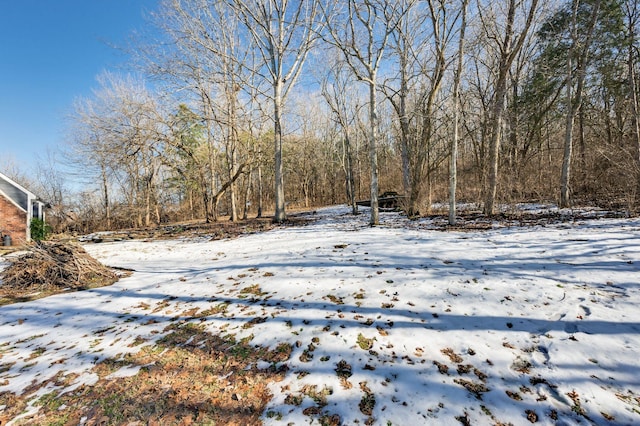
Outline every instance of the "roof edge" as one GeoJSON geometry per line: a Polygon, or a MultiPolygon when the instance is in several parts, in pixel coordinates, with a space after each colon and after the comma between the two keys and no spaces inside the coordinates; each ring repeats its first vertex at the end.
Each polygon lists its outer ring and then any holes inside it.
{"type": "Polygon", "coordinates": [[[18,204],[1,189],[0,190],[0,196],[4,197],[5,198],[12,204],[21,211],[27,213],[29,213],[27,211],[18,204]]]}
{"type": "Polygon", "coordinates": [[[7,176],[0,172],[0,178],[6,181],[26,194],[30,198],[34,199],[38,199],[37,195],[30,191],[25,188],[7,176]]]}

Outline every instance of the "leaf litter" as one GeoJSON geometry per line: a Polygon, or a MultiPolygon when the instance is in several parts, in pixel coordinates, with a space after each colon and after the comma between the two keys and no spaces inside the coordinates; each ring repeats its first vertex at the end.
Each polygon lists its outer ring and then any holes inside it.
{"type": "Polygon", "coordinates": [[[630,424],[640,422],[640,366],[636,358],[640,345],[639,289],[640,221],[636,219],[581,219],[523,227],[497,224],[440,233],[437,220],[406,221],[395,213],[383,212],[381,227],[369,228],[366,215],[350,216],[346,207],[319,210],[300,226],[278,227],[269,232],[222,240],[200,235],[167,240],[133,240],[86,244],[83,248],[102,263],[136,271],[113,285],[0,307],[0,424],[68,423],[99,424],[312,424],[487,424],[561,423],[630,424]]]}

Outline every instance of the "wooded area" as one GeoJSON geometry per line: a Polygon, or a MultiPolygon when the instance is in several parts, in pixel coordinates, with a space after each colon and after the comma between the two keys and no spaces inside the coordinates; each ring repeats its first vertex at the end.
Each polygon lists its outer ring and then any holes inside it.
{"type": "Polygon", "coordinates": [[[85,189],[74,195],[53,161],[40,167],[40,191],[54,211],[48,216],[54,227],[84,232],[188,220],[214,221],[223,214],[234,220],[273,212],[276,223],[286,220],[286,209],[348,202],[357,211],[356,200],[371,199],[371,224],[378,224],[378,194],[393,190],[405,196],[403,209],[410,217],[428,214],[433,202],[449,203],[451,223],[455,222],[455,202],[481,203],[485,214],[496,214],[503,203],[553,201],[564,207],[585,203],[636,212],[640,185],[640,140],[638,98],[640,8],[636,0],[507,0],[499,2],[480,0],[304,0],[164,0],[149,18],[154,30],[131,46],[133,60],[131,74],[103,73],[92,96],[76,100],[63,158],[86,184],[85,189]]]}

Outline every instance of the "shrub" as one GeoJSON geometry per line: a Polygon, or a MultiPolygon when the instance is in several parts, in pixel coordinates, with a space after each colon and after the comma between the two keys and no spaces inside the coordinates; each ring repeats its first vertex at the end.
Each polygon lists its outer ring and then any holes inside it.
{"type": "Polygon", "coordinates": [[[31,238],[35,241],[39,241],[46,240],[49,234],[51,233],[52,229],[48,224],[46,224],[44,220],[36,218],[32,218],[30,226],[31,238]]]}

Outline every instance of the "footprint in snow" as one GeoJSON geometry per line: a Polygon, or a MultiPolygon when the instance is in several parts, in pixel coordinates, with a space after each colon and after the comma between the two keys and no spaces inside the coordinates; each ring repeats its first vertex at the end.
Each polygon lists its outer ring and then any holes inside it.
{"type": "Polygon", "coordinates": [[[533,354],[533,358],[537,363],[546,365],[549,362],[550,358],[548,350],[544,345],[538,345],[535,350],[533,354]]]}
{"type": "Polygon", "coordinates": [[[587,317],[591,315],[591,309],[585,306],[581,305],[579,307],[582,312],[578,317],[587,317]]]}

